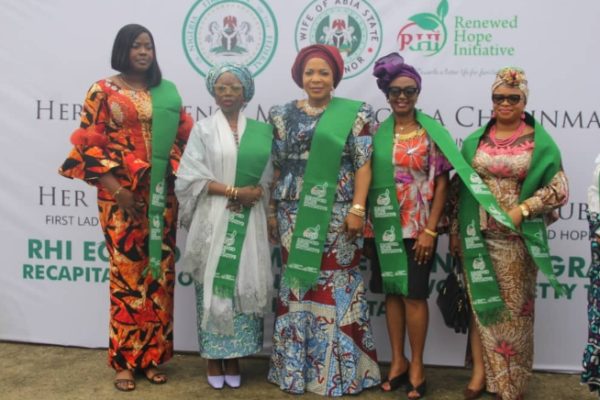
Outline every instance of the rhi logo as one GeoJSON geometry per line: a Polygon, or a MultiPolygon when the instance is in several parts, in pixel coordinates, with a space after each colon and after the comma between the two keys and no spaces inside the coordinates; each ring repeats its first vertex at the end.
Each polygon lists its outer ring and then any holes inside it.
{"type": "Polygon", "coordinates": [[[270,62],[277,46],[278,34],[276,20],[269,6],[262,0],[228,1],[199,0],[190,9],[184,22],[182,35],[183,45],[187,58],[192,66],[200,75],[205,76],[212,66],[226,62],[233,62],[247,66],[253,75],[259,74],[270,62]]]}
{"type": "Polygon", "coordinates": [[[367,69],[374,62],[378,55],[382,44],[382,25],[378,15],[373,6],[366,0],[358,1],[354,0],[340,1],[332,1],[314,0],[303,10],[297,22],[295,32],[295,40],[297,50],[312,44],[324,44],[334,46],[338,48],[343,57],[345,65],[344,79],[354,77],[367,69]]]}
{"type": "Polygon", "coordinates": [[[448,34],[444,19],[448,15],[449,7],[447,0],[441,0],[438,5],[435,13],[429,12],[418,13],[408,18],[411,22],[402,26],[397,37],[400,52],[404,52],[408,51],[417,52],[428,56],[432,56],[439,53],[443,49],[447,42],[448,34]]]}

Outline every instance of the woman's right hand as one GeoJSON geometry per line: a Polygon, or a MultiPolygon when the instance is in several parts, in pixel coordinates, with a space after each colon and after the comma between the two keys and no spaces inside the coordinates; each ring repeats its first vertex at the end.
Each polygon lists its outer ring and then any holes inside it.
{"type": "Polygon", "coordinates": [[[275,245],[279,243],[279,236],[277,219],[275,215],[270,215],[267,219],[267,226],[268,230],[269,242],[273,245],[275,245]]]}
{"type": "Polygon", "coordinates": [[[121,209],[129,214],[133,219],[138,220],[142,217],[142,212],[144,205],[143,200],[139,199],[133,192],[125,188],[121,188],[116,195],[114,195],[116,203],[121,209]]]}
{"type": "Polygon", "coordinates": [[[460,240],[458,234],[450,234],[449,243],[449,250],[450,254],[454,257],[460,257],[462,256],[462,252],[460,240]]]}
{"type": "Polygon", "coordinates": [[[247,207],[251,207],[255,205],[259,201],[263,194],[263,189],[259,186],[247,186],[245,187],[237,188],[237,196],[236,201],[243,206],[247,207]]]}

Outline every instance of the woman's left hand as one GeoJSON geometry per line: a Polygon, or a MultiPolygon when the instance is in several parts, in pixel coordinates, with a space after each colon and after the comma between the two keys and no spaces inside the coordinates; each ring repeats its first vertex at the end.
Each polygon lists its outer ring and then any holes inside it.
{"type": "Polygon", "coordinates": [[[364,218],[358,216],[354,214],[348,213],[345,220],[343,225],[343,229],[349,241],[351,241],[358,237],[361,237],[362,235],[364,224],[364,218]]]}
{"type": "Polygon", "coordinates": [[[519,206],[517,206],[508,211],[508,214],[516,228],[520,228],[520,226],[523,220],[523,217],[522,212],[519,206]]]}
{"type": "Polygon", "coordinates": [[[418,264],[423,264],[427,262],[430,258],[434,256],[434,249],[435,239],[430,235],[423,231],[422,231],[415,242],[413,249],[415,252],[415,259],[418,264]]]}

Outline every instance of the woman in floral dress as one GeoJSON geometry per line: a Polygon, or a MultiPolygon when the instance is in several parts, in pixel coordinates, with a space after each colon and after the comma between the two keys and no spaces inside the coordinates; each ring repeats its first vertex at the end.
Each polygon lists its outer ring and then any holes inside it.
{"type": "MultiPolygon", "coordinates": [[[[552,223],[558,218],[556,209],[566,203],[568,198],[568,183],[562,168],[559,150],[545,130],[524,110],[529,96],[525,73],[518,68],[508,67],[500,70],[492,87],[493,117],[487,125],[467,138],[463,144],[463,156],[466,148],[473,148],[472,160],[465,156],[517,229],[512,230],[499,223],[481,208],[474,212],[489,256],[504,312],[491,322],[482,320],[483,313],[474,312],[469,333],[473,364],[471,379],[465,390],[465,399],[479,398],[485,389],[503,400],[522,399],[533,364],[533,348],[534,310],[538,253],[528,250],[527,240],[522,231],[527,223],[552,223]]],[[[454,217],[451,229],[451,252],[464,255],[466,250],[458,238],[459,228],[468,235],[474,233],[476,226],[454,217]]],[[[469,297],[474,310],[488,298],[481,298],[485,293],[478,293],[476,278],[469,278],[467,282],[469,297]]],[[[468,277],[477,273],[469,270],[465,262],[468,277]]],[[[537,235],[541,239],[547,235],[540,230],[537,235]]],[[[456,212],[461,212],[460,202],[456,212]]],[[[482,264],[472,268],[482,269],[482,264]]]]}
{"type": "Polygon", "coordinates": [[[272,156],[275,172],[269,226],[271,238],[281,244],[284,266],[277,302],[272,355],[268,379],[285,391],[298,394],[307,391],[329,396],[354,394],[379,383],[380,377],[362,276],[358,268],[362,244],[361,236],[364,220],[364,209],[370,178],[371,133],[373,116],[371,107],[363,103],[352,117],[350,132],[346,132],[336,183],[313,188],[315,197],[330,189],[335,192],[319,270],[310,288],[299,288],[289,284],[285,276],[289,267],[286,263],[291,254],[294,230],[300,206],[300,198],[310,153],[317,150],[311,144],[315,136],[315,128],[332,102],[331,92],[341,80],[343,72],[343,62],[338,50],[332,46],[314,45],[301,50],[292,69],[293,80],[307,92],[308,99],[295,101],[270,109],[270,121],[275,127],[272,156]]]}

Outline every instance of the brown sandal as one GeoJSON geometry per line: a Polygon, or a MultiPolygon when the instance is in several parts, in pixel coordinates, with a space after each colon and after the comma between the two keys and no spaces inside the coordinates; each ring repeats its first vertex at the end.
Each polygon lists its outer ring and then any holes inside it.
{"type": "Polygon", "coordinates": [[[127,392],[135,390],[136,386],[135,384],[135,380],[131,379],[115,379],[114,381],[114,385],[116,389],[120,391],[127,392]]]}
{"type": "Polygon", "coordinates": [[[150,375],[151,371],[148,369],[144,371],[144,375],[148,381],[152,384],[156,384],[158,385],[167,383],[168,379],[166,374],[162,372],[155,370],[151,372],[155,372],[154,373],[150,375]]]}

